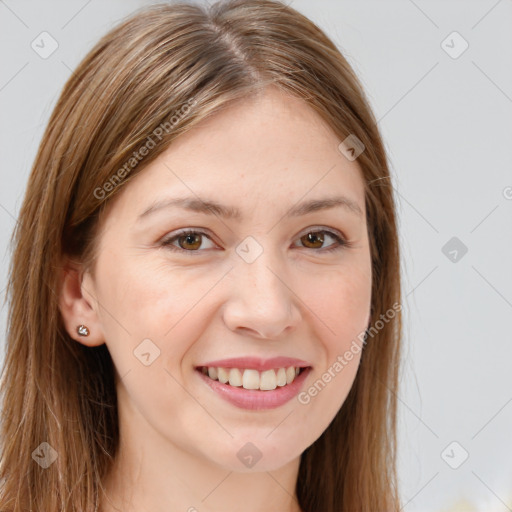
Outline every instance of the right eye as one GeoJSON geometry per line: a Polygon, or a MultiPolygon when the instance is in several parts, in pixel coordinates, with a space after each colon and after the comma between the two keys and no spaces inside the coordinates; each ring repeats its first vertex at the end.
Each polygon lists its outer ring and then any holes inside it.
{"type": "Polygon", "coordinates": [[[201,231],[196,231],[188,229],[179,232],[165,239],[161,243],[161,245],[167,247],[173,251],[185,253],[202,252],[197,250],[203,241],[201,237],[204,236],[209,239],[208,235],[201,231]],[[174,241],[178,242],[179,246],[174,245],[174,241]]]}

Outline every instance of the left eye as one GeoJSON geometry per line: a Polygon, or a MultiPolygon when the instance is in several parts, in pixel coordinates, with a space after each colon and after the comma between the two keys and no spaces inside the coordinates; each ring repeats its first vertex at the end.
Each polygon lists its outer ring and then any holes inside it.
{"type": "MultiPolygon", "coordinates": [[[[207,234],[201,231],[185,230],[165,239],[160,243],[164,246],[174,251],[192,253],[197,251],[201,245],[203,236],[211,241],[207,234]],[[178,242],[179,247],[175,246],[173,242],[178,242]]],[[[336,242],[319,252],[327,252],[347,247],[351,244],[341,236],[329,230],[309,230],[298,239],[307,246],[305,248],[314,249],[321,249],[324,243],[326,238],[331,238],[336,242]]]]}
{"type": "MultiPolygon", "coordinates": [[[[349,244],[343,237],[331,231],[325,230],[311,230],[306,233],[299,238],[303,243],[313,245],[318,244],[323,245],[326,236],[330,238],[334,239],[335,243],[330,245],[325,249],[321,252],[327,252],[343,248],[348,246],[349,244]]],[[[306,245],[308,249],[309,248],[314,249],[319,249],[318,245],[314,247],[310,247],[306,245]]]]}

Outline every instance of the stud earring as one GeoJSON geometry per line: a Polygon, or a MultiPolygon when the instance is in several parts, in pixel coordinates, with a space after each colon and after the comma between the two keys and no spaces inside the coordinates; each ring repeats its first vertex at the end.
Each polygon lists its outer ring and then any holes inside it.
{"type": "Polygon", "coordinates": [[[88,336],[89,334],[89,329],[84,325],[80,325],[78,326],[77,327],[77,331],[78,335],[83,336],[88,336]]]}

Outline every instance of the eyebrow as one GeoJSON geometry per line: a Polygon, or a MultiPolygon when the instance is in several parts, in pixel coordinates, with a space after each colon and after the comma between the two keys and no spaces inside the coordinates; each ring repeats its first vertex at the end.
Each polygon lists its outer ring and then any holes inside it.
{"type": "MultiPolygon", "coordinates": [[[[156,201],[138,216],[137,222],[157,211],[168,208],[179,208],[203,214],[220,216],[227,219],[242,220],[243,216],[240,210],[234,207],[224,205],[212,200],[202,200],[195,197],[183,197],[179,198],[168,198],[156,201]]],[[[306,201],[294,206],[286,213],[285,217],[297,217],[321,210],[331,209],[336,207],[340,207],[359,216],[363,215],[361,208],[356,202],[344,196],[334,196],[325,198],[306,201]]]]}

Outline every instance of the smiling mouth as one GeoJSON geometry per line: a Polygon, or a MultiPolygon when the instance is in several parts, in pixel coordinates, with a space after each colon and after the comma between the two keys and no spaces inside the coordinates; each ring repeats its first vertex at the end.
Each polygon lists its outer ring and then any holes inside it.
{"type": "Polygon", "coordinates": [[[285,387],[294,382],[294,379],[310,367],[298,367],[290,366],[260,371],[253,369],[235,368],[213,367],[200,366],[195,369],[213,380],[234,387],[243,388],[249,390],[270,391],[278,388],[285,387]]]}

